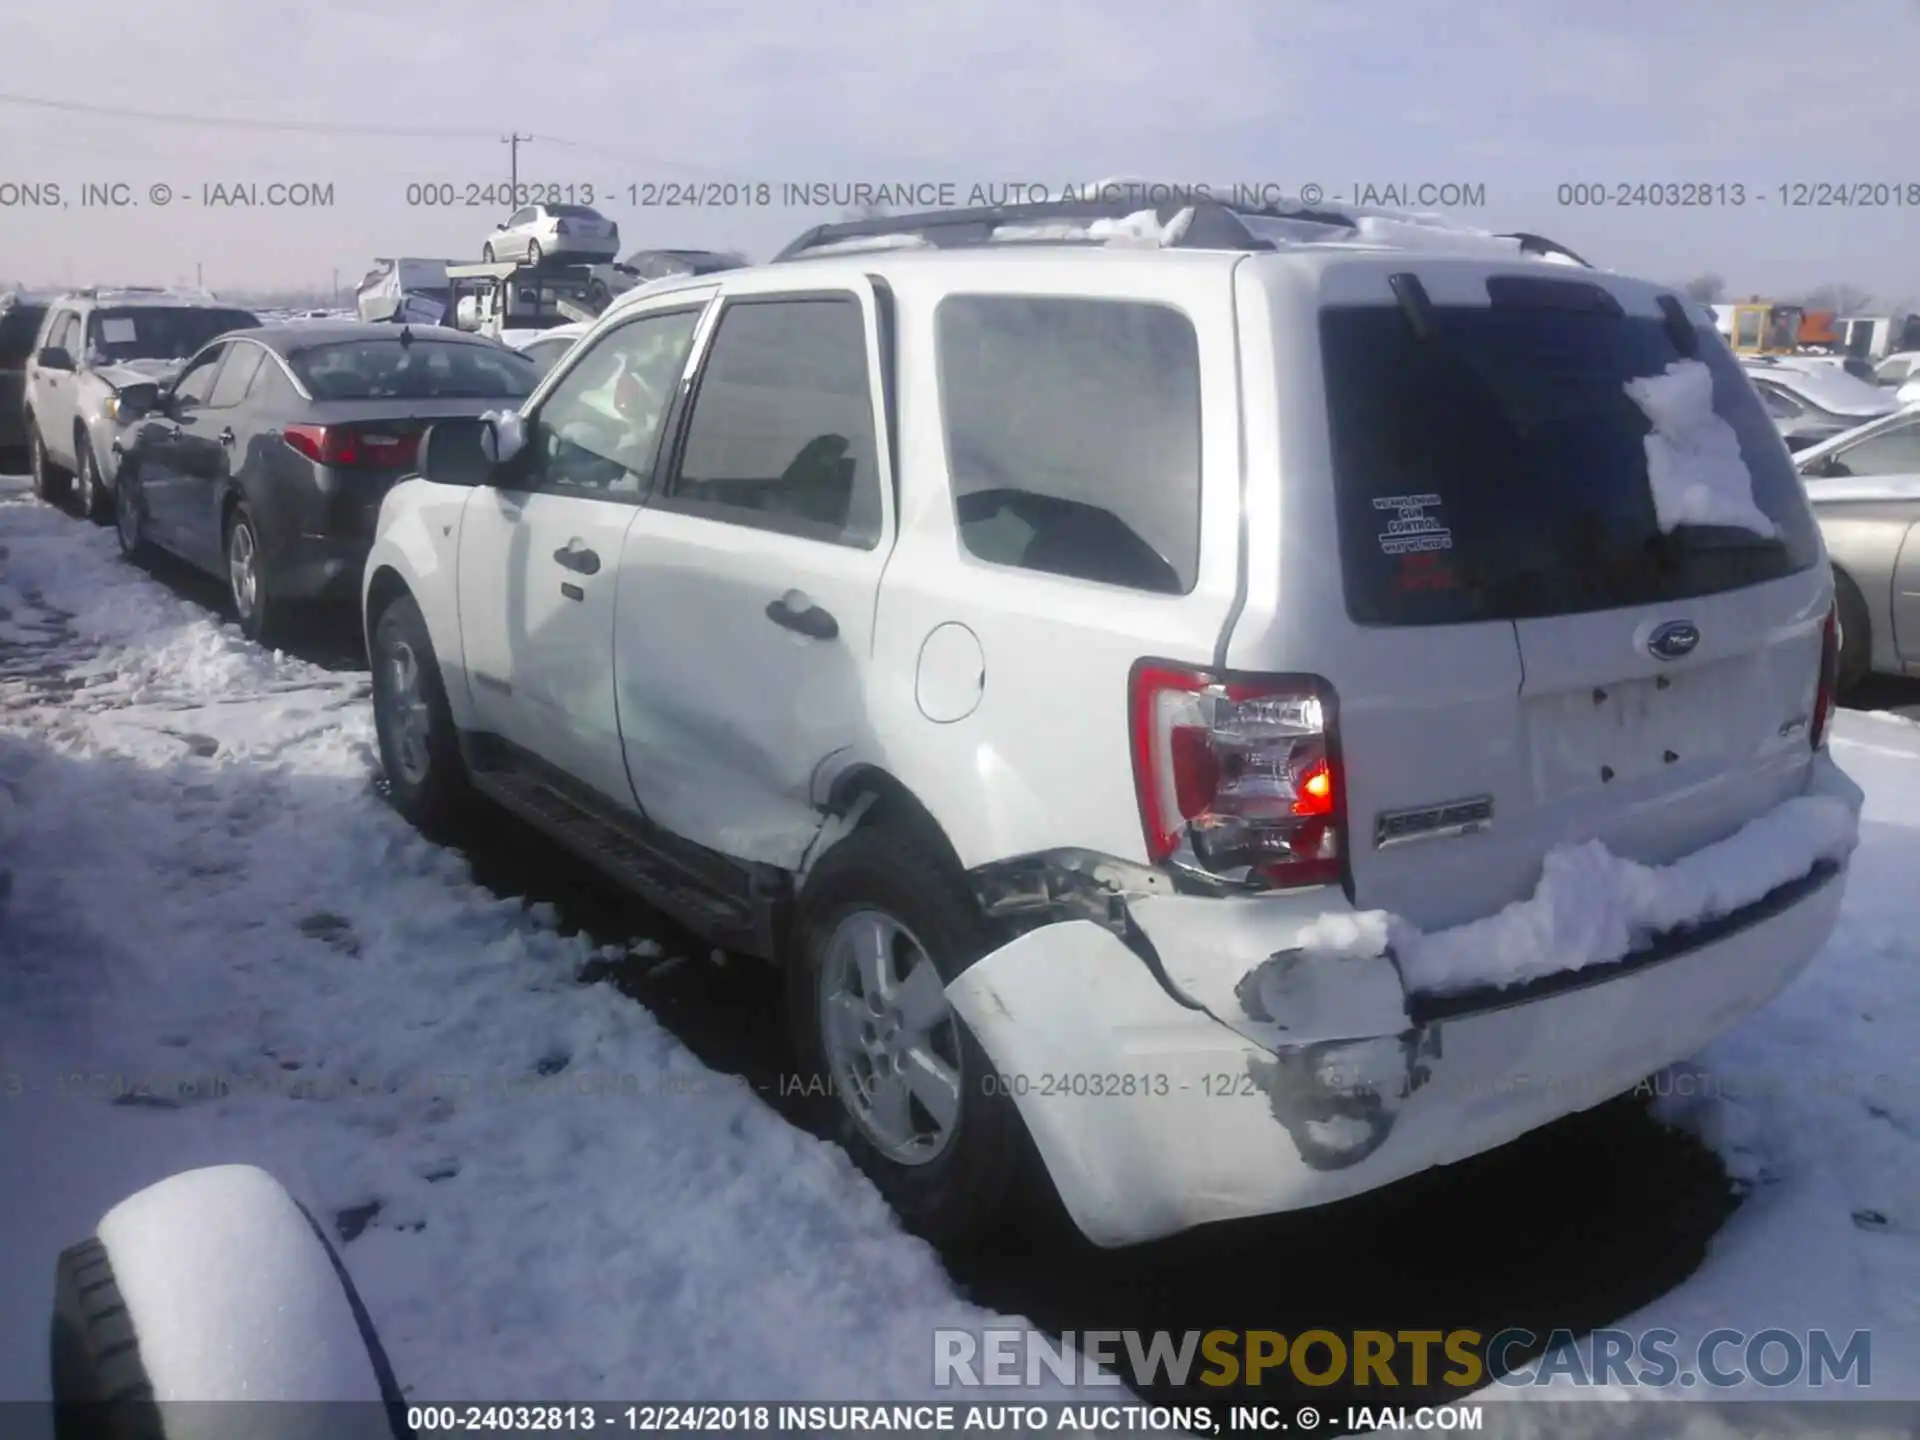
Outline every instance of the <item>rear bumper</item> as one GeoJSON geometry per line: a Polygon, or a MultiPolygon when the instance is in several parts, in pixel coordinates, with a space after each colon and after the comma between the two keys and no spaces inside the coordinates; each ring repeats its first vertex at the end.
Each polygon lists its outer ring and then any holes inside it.
{"type": "Polygon", "coordinates": [[[302,535],[291,542],[273,559],[270,571],[271,593],[282,600],[358,604],[362,575],[372,541],[355,537],[317,538],[302,535]]]}
{"type": "MultiPolygon", "coordinates": [[[[1142,1242],[1208,1222],[1304,1208],[1345,1198],[1496,1147],[1562,1116],[1596,1105],[1692,1053],[1777,994],[1810,963],[1831,935],[1844,892],[1845,863],[1832,861],[1731,915],[1616,964],[1567,974],[1505,995],[1437,1005],[1403,994],[1395,1008],[1377,991],[1392,962],[1355,966],[1350,995],[1306,995],[1313,1036],[1258,1038],[1177,997],[1117,933],[1089,920],[1062,921],[1032,931],[973,965],[947,992],[993,1062],[995,1075],[978,1081],[1011,1092],[1069,1212],[1091,1241],[1110,1246],[1142,1242]]],[[[1241,952],[1218,920],[1203,920],[1190,933],[1196,944],[1241,952]]],[[[1152,940],[1164,957],[1180,927],[1156,923],[1152,940]]]]}

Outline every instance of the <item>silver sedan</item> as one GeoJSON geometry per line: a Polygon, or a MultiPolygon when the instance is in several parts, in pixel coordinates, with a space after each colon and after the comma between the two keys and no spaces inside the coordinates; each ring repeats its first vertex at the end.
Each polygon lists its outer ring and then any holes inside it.
{"type": "Polygon", "coordinates": [[[1834,569],[1841,630],[1841,685],[1844,690],[1872,674],[1920,677],[1920,406],[1866,423],[1795,455],[1834,569]]]}
{"type": "Polygon", "coordinates": [[[522,207],[501,223],[483,247],[485,261],[521,260],[536,266],[549,257],[562,257],[579,262],[608,261],[618,253],[620,244],[618,224],[585,205],[545,204],[522,207]]]}

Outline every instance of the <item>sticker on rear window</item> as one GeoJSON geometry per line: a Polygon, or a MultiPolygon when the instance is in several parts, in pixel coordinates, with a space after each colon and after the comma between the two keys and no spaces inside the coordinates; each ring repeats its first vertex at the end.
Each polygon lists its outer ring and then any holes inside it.
{"type": "Polygon", "coordinates": [[[99,326],[100,337],[105,344],[133,344],[137,338],[136,323],[131,319],[116,317],[108,317],[101,320],[99,326]]]}
{"type": "Polygon", "coordinates": [[[1375,511],[1396,513],[1378,538],[1381,552],[1388,555],[1447,550],[1454,548],[1450,529],[1426,512],[1441,506],[1442,498],[1436,494],[1377,497],[1372,502],[1375,511]]]}

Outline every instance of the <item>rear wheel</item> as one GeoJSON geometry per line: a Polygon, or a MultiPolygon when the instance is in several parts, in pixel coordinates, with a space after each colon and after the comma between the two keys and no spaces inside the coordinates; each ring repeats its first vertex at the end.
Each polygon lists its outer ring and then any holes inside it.
{"type": "Polygon", "coordinates": [[[269,591],[266,568],[257,525],[247,505],[242,502],[233,509],[226,527],[225,548],[230,596],[241,631],[251,640],[265,643],[275,630],[278,619],[269,591]]]}
{"type": "Polygon", "coordinates": [[[90,439],[84,435],[76,436],[77,465],[73,490],[75,502],[82,517],[98,524],[105,524],[112,512],[111,499],[101,478],[97,462],[90,439]]]}
{"type": "Polygon", "coordinates": [[[1835,598],[1839,635],[1838,691],[1843,694],[1853,690],[1868,677],[1871,667],[1871,630],[1865,601],[1857,586],[1847,574],[1835,570],[1835,598]]]}
{"type": "Polygon", "coordinates": [[[789,972],[789,1004],[794,1043],[809,1093],[826,1093],[834,1134],[911,1229],[939,1245],[978,1241],[1006,1219],[1023,1190],[1028,1164],[1022,1124],[1011,1100],[989,1082],[989,1059],[946,998],[945,987],[990,946],[989,932],[963,880],[911,830],[882,825],[857,831],[827,851],[801,894],[789,972]]]}
{"type": "Polygon", "coordinates": [[[39,498],[50,503],[56,503],[65,497],[69,485],[70,475],[51,460],[37,427],[30,420],[29,439],[29,460],[33,492],[39,498]]]}
{"type": "Polygon", "coordinates": [[[527,263],[535,268],[541,264],[543,257],[541,248],[537,240],[530,240],[527,249],[527,263]]]}
{"type": "Polygon", "coordinates": [[[489,242],[483,246],[483,258],[484,262],[489,264],[496,263],[496,254],[493,243],[489,242]]]}
{"type": "Polygon", "coordinates": [[[370,662],[377,739],[392,804],[428,838],[442,839],[451,831],[472,796],[439,666],[423,616],[412,596],[403,594],[384,607],[373,624],[370,662]]]}

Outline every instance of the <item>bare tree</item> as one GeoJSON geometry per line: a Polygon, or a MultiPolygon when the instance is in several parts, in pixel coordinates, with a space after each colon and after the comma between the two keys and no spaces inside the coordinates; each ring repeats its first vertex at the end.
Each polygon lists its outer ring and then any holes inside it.
{"type": "Polygon", "coordinates": [[[1725,294],[1726,286],[1724,279],[1720,275],[1710,272],[1701,275],[1687,282],[1682,288],[1688,298],[1701,303],[1715,303],[1720,301],[1725,294]]]}

